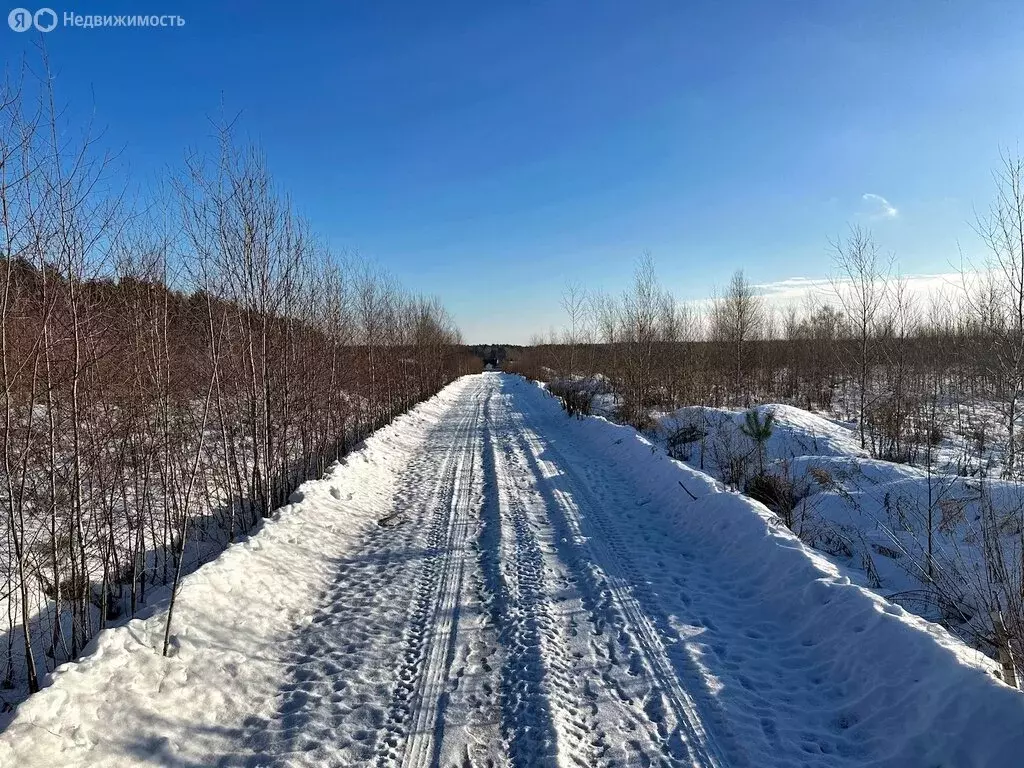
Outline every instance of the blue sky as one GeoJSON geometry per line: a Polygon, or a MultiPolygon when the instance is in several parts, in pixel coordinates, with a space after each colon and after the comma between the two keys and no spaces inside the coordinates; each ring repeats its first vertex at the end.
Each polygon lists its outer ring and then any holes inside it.
{"type": "MultiPolygon", "coordinates": [[[[868,224],[908,274],[948,272],[958,260],[958,241],[973,252],[972,211],[987,205],[1000,146],[1014,148],[1024,132],[1024,3],[848,0],[706,3],[661,0],[552,2],[397,2],[361,0],[309,3],[84,0],[57,13],[175,13],[187,19],[183,29],[56,29],[46,39],[71,116],[91,113],[138,180],[180,162],[185,147],[203,142],[223,97],[229,111],[242,111],[242,129],[265,146],[274,174],[329,243],[374,258],[411,288],[439,295],[453,311],[468,341],[522,341],[561,322],[557,298],[568,278],[613,293],[623,288],[641,251],[651,251],[664,284],[681,298],[703,299],[740,266],[758,283],[828,274],[827,240],[852,223],[868,224]]],[[[32,41],[4,28],[0,40],[8,62],[32,41]]]]}

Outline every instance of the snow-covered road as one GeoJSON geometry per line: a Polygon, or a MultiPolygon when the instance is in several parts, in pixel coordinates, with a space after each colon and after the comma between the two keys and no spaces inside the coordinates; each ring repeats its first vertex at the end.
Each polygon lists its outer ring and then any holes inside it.
{"type": "Polygon", "coordinates": [[[604,765],[729,766],[996,766],[1024,754],[1024,698],[995,682],[979,661],[937,629],[868,594],[772,525],[766,513],[700,475],[652,453],[631,432],[596,420],[570,421],[542,390],[516,377],[486,374],[464,378],[377,435],[325,479],[307,484],[261,533],[186,579],[181,595],[173,659],[158,657],[161,614],[103,633],[88,659],[60,670],[49,688],[27,701],[0,739],[0,765],[37,766],[600,766],[604,765]]]}

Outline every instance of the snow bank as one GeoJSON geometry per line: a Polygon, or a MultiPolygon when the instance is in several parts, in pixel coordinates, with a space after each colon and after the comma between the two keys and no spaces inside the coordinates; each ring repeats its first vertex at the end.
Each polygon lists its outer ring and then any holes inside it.
{"type": "MultiPolygon", "coordinates": [[[[941,618],[961,636],[990,650],[983,638],[988,635],[988,611],[983,607],[990,598],[984,572],[985,514],[1008,563],[1020,562],[1020,512],[1024,507],[1024,488],[1017,482],[961,477],[878,460],[837,457],[800,457],[790,464],[792,476],[806,478],[808,494],[802,505],[808,511],[806,529],[800,533],[805,541],[843,539],[843,548],[853,551],[851,562],[868,571],[874,587],[928,618],[941,618]],[[928,531],[931,526],[933,578],[943,596],[941,601],[925,595],[928,531]]],[[[1016,591],[1020,584],[1007,584],[1016,591]]]]}
{"type": "MultiPolygon", "coordinates": [[[[856,431],[844,425],[792,406],[773,404],[755,408],[761,416],[770,411],[777,417],[772,435],[766,444],[765,466],[769,472],[792,484],[797,503],[793,513],[793,529],[801,540],[851,568],[852,578],[919,615],[942,623],[968,644],[994,655],[988,606],[993,602],[985,574],[984,542],[996,534],[1005,562],[1020,562],[1020,523],[1024,492],[1019,484],[986,477],[983,495],[980,479],[935,469],[966,465],[965,460],[951,461],[949,450],[936,448],[932,473],[914,466],[869,458],[860,447],[856,431]],[[992,510],[986,531],[982,510],[992,510]]],[[[655,439],[670,447],[672,455],[737,485],[760,470],[754,444],[741,430],[746,412],[689,406],[659,417],[655,439]],[[688,428],[688,441],[672,445],[671,436],[688,428]]],[[[1015,604],[1022,578],[1011,566],[1000,603],[1004,606],[1015,604]]]]}
{"type": "MultiPolygon", "coordinates": [[[[766,444],[768,454],[776,459],[809,455],[824,456],[863,456],[867,454],[861,449],[858,435],[849,427],[816,414],[786,404],[764,404],[753,408],[762,417],[770,411],[775,417],[775,426],[771,437],[766,444]]],[[[701,406],[686,406],[671,413],[658,415],[659,432],[665,436],[682,427],[689,426],[707,431],[712,440],[728,440],[732,438],[749,448],[749,440],[740,431],[747,411],[701,406]]]]}
{"type": "MultiPolygon", "coordinates": [[[[763,505],[725,489],[724,485],[670,457],[633,429],[591,416],[568,427],[582,433],[589,447],[628,471],[659,508],[674,510],[671,521],[680,538],[712,572],[714,581],[728,584],[730,592],[747,596],[758,612],[748,617],[751,626],[762,620],[787,627],[784,643],[761,649],[767,658],[785,657],[789,646],[814,648],[817,660],[809,682],[833,681],[843,705],[836,714],[838,727],[849,732],[853,740],[881,740],[890,756],[876,766],[1019,766],[1024,749],[1024,697],[993,677],[994,662],[958,641],[943,628],[911,614],[851,580],[849,572],[803,543],[763,505]]],[[[851,452],[850,438],[838,427],[826,429],[827,422],[782,409],[779,418],[789,425],[784,441],[813,435],[820,451],[851,452]]],[[[879,469],[868,462],[867,473],[879,469]]]]}

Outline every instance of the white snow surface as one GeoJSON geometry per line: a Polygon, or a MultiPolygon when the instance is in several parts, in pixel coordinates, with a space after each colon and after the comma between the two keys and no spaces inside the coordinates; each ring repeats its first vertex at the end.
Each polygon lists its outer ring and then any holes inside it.
{"type": "MultiPolygon", "coordinates": [[[[870,458],[860,446],[857,428],[786,404],[765,404],[754,408],[762,418],[770,411],[776,417],[772,433],[765,446],[765,466],[768,472],[792,482],[800,499],[793,510],[793,529],[804,542],[833,556],[833,561],[849,567],[850,578],[925,618],[943,621],[964,639],[993,653],[988,615],[992,597],[986,575],[983,507],[989,508],[1000,532],[999,543],[1006,562],[1020,562],[1020,511],[1024,506],[1024,491],[1020,483],[991,477],[963,477],[950,470],[968,464],[952,439],[932,447],[932,469],[870,458]],[[932,552],[928,556],[930,526],[932,552]],[[926,569],[930,558],[933,574],[926,569]]],[[[759,470],[754,442],[741,431],[747,411],[691,406],[655,416],[654,440],[666,446],[679,428],[691,428],[690,442],[677,446],[676,456],[724,480],[738,456],[748,479],[759,470]]],[[[1011,581],[1004,588],[1012,594],[1019,588],[1019,575],[1011,573],[1011,581]]],[[[1001,465],[990,457],[985,461],[994,472],[1001,465]]]]}
{"type": "Polygon", "coordinates": [[[1024,697],[992,678],[990,663],[942,630],[850,582],[838,566],[799,542],[767,509],[665,455],[634,431],[597,418],[570,420],[543,390],[516,377],[489,373],[462,379],[377,434],[322,480],[310,482],[256,535],[184,579],[176,612],[172,658],[159,656],[163,613],[100,633],[80,662],[61,666],[47,688],[24,703],[0,739],[1,766],[445,766],[1014,766],[1024,754],[1024,697]]]}
{"type": "MultiPolygon", "coordinates": [[[[773,431],[765,446],[767,453],[776,460],[810,455],[821,456],[867,456],[866,452],[860,448],[859,436],[854,429],[818,414],[785,404],[763,404],[753,408],[763,420],[766,413],[773,413],[775,420],[773,431]]],[[[732,438],[747,447],[750,440],[739,431],[744,424],[747,411],[703,406],[686,406],[668,414],[661,414],[655,417],[663,432],[670,432],[681,426],[701,427],[719,440],[732,438]]]]}

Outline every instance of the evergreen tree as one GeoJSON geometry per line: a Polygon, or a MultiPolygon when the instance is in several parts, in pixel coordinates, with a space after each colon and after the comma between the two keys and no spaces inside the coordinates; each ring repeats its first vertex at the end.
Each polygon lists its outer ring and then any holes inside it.
{"type": "Polygon", "coordinates": [[[758,453],[759,475],[764,475],[764,465],[765,445],[773,432],[775,417],[774,412],[765,412],[763,419],[756,409],[751,409],[745,413],[745,422],[741,427],[742,432],[755,442],[758,453]]]}

